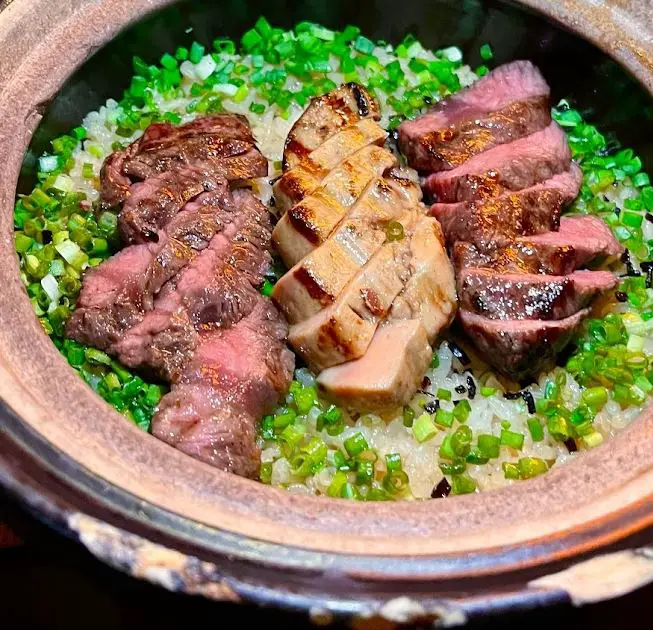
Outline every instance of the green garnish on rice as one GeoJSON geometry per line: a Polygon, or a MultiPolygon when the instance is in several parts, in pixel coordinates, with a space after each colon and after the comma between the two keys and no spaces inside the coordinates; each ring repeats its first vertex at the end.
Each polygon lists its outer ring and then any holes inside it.
{"type": "MultiPolygon", "coordinates": [[[[412,402],[392,418],[361,417],[321,400],[311,373],[299,368],[284,404],[260,422],[259,437],[262,450],[261,481],[297,492],[360,500],[426,499],[445,474],[453,494],[466,494],[537,476],[570,458],[570,450],[593,448],[634,418],[653,390],[653,291],[651,285],[653,250],[653,188],[639,158],[629,149],[611,150],[604,136],[564,100],[553,111],[553,118],[565,129],[573,155],[584,173],[583,186],[570,212],[595,214],[605,221],[629,253],[616,300],[582,326],[568,360],[529,388],[535,411],[519,396],[504,397],[504,384],[478,362],[468,375],[445,342],[436,350],[424,383],[412,402]]],[[[119,248],[115,213],[94,213],[100,167],[106,155],[133,140],[154,121],[177,124],[203,114],[226,111],[247,115],[262,152],[271,159],[272,176],[279,172],[283,142],[289,129],[311,99],[351,80],[365,85],[380,103],[383,126],[390,129],[488,72],[487,64],[470,70],[457,46],[428,52],[412,35],[396,46],[370,40],[354,25],[337,32],[306,21],[285,32],[261,17],[238,43],[221,37],[209,43],[190,42],[156,60],[133,59],[134,75],[121,101],[111,101],[85,118],[83,125],[52,141],[52,151],[37,160],[38,183],[31,194],[18,198],[14,213],[15,243],[25,288],[44,330],[82,378],[116,409],[145,430],[165,389],[126,369],[104,353],[64,338],[64,327],[80,291],[82,272],[106,259],[119,248]]],[[[266,203],[272,198],[269,182],[255,182],[255,190],[266,203]]],[[[397,222],[388,226],[390,239],[403,239],[403,226],[397,222]]],[[[479,51],[484,64],[492,63],[493,51],[486,43],[479,51]]],[[[269,277],[261,291],[269,296],[275,279],[269,277]]]]}

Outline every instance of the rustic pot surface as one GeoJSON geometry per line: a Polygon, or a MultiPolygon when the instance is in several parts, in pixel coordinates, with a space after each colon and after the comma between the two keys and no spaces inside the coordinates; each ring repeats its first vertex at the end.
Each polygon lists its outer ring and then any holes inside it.
{"type": "MultiPolygon", "coordinates": [[[[285,26],[304,18],[337,26],[355,22],[373,36],[395,40],[411,29],[432,46],[462,42],[470,53],[490,40],[500,61],[527,55],[542,66],[558,97],[571,93],[645,157],[649,171],[653,169],[649,95],[596,49],[536,16],[501,4],[410,1],[399,16],[387,0],[377,0],[365,16],[345,3],[317,2],[311,12],[294,2],[275,7],[257,1],[246,9],[238,3],[193,2],[166,9],[99,53],[72,78],[55,101],[51,101],[75,70],[128,25],[171,3],[167,0],[5,0],[0,18],[0,282],[0,395],[4,409],[0,434],[0,482],[55,525],[72,532],[101,557],[143,577],[215,598],[251,598],[290,605],[360,613],[375,610],[393,593],[411,595],[428,614],[452,614],[451,622],[495,605],[531,605],[567,596],[563,583],[540,583],[535,590],[523,590],[528,581],[567,567],[572,557],[586,558],[617,543],[626,547],[646,542],[653,515],[653,412],[647,411],[617,438],[545,476],[492,493],[425,502],[364,504],[297,496],[217,471],[146,435],[111,409],[73,373],[40,328],[20,281],[12,236],[13,203],[25,150],[45,114],[31,148],[37,153],[55,133],[64,131],[109,96],[118,96],[130,79],[130,59],[134,51],[153,59],[182,40],[187,24],[195,26],[194,36],[207,41],[220,34],[237,36],[263,12],[285,26]]],[[[524,0],[524,4],[594,41],[653,92],[653,5],[648,2],[575,0],[524,0]]]]}

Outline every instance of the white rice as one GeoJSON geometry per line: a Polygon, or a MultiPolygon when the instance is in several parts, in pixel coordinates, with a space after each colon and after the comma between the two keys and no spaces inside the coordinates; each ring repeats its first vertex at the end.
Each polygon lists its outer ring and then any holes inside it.
{"type": "MultiPolygon", "coordinates": [[[[472,367],[473,379],[479,392],[482,385],[488,383],[498,388],[498,394],[485,398],[478,393],[471,402],[471,412],[466,424],[475,432],[499,435],[502,425],[525,435],[523,447],[520,452],[503,446],[500,457],[480,466],[469,465],[467,470],[481,492],[516,482],[505,479],[501,463],[524,457],[538,457],[562,465],[578,455],[569,453],[566,447],[552,438],[545,429],[545,440],[533,443],[526,423],[531,416],[523,400],[506,400],[500,383],[484,365],[476,362],[472,367]]],[[[330,438],[325,431],[318,433],[332,449],[329,462],[336,449],[343,450],[343,440],[358,432],[362,433],[370,446],[379,453],[377,480],[384,475],[384,455],[400,452],[404,468],[411,481],[407,499],[429,497],[433,488],[443,477],[438,465],[438,450],[447,432],[441,431],[433,438],[421,444],[416,441],[410,428],[405,427],[400,414],[388,420],[370,414],[351,422],[340,436],[330,438]]],[[[119,104],[111,99],[97,111],[91,112],[82,120],[89,136],[74,154],[75,165],[65,186],[86,193],[90,200],[97,199],[100,168],[105,157],[112,152],[112,144],[117,141],[125,143],[138,137],[122,138],[116,134],[119,104]],[[82,174],[83,164],[92,164],[94,178],[86,179],[82,174]]],[[[284,142],[291,127],[304,109],[293,102],[285,118],[277,105],[268,106],[262,115],[253,114],[248,108],[256,99],[254,90],[239,104],[228,97],[234,91],[224,86],[215,86],[224,98],[225,111],[245,115],[249,120],[259,148],[270,159],[270,179],[278,175],[284,142]]],[[[302,494],[325,494],[335,472],[334,465],[328,465],[315,475],[303,478],[293,476],[288,462],[275,442],[262,443],[262,463],[272,463],[271,484],[302,494]]],[[[467,375],[444,341],[438,348],[439,368],[426,372],[431,384],[425,390],[433,395],[440,387],[453,392],[453,399],[468,397],[454,393],[457,385],[467,386],[467,375]]],[[[182,97],[167,101],[158,93],[155,97],[161,112],[177,112],[185,123],[196,115],[187,113],[187,106],[194,100],[189,91],[194,79],[210,75],[215,62],[207,54],[197,66],[185,61],[183,68],[182,97]]],[[[594,428],[608,439],[631,422],[641,409],[633,408],[624,411],[612,399],[594,421],[594,428]]],[[[563,396],[571,409],[579,399],[581,388],[568,374],[563,396]]],[[[268,205],[272,194],[269,178],[254,181],[254,190],[268,205]]],[[[314,407],[301,421],[307,425],[307,436],[318,434],[315,427],[319,409],[314,407]]],[[[556,375],[552,372],[540,376],[538,384],[529,388],[535,399],[542,397],[544,385],[556,375]]],[[[627,182],[610,194],[620,208],[625,198],[633,193],[627,182]]],[[[462,85],[469,85],[477,77],[467,65],[456,70],[462,85]]],[[[397,59],[388,48],[376,48],[374,53],[383,65],[397,59]]],[[[392,114],[385,94],[378,91],[384,126],[392,114]]],[[[409,68],[406,59],[398,59],[411,86],[418,83],[417,77],[409,68]]],[[[418,392],[411,404],[417,416],[423,411],[420,405],[427,396],[418,392]]],[[[313,376],[301,369],[296,377],[311,385],[313,376]]],[[[344,81],[343,75],[333,71],[327,76],[338,85],[344,81]]],[[[299,89],[301,84],[289,77],[285,89],[299,89]]],[[[653,224],[645,222],[645,238],[653,238],[653,224]]],[[[653,350],[653,339],[647,338],[645,349],[650,354],[653,350]]],[[[454,409],[453,401],[441,401],[444,410],[454,409]]],[[[365,84],[366,70],[358,67],[361,83],[365,84]]],[[[425,50],[419,57],[429,60],[436,56],[425,50]]],[[[233,56],[241,63],[251,65],[251,59],[233,56]]],[[[621,303],[617,308],[623,312],[631,307],[621,303]]],[[[394,95],[401,99],[402,89],[394,95]]]]}

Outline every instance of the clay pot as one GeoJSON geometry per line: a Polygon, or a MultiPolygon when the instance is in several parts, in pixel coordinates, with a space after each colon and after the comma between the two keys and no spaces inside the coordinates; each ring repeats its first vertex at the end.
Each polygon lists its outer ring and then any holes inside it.
{"type": "MultiPolygon", "coordinates": [[[[40,328],[21,284],[12,237],[13,202],[26,148],[38,155],[48,139],[78,123],[84,114],[129,85],[131,56],[135,53],[152,60],[193,36],[208,42],[218,35],[238,36],[263,12],[285,27],[303,18],[338,26],[355,22],[371,37],[396,40],[411,30],[430,47],[460,43],[474,65],[480,43],[492,42],[498,62],[526,56],[541,66],[557,97],[570,96],[598,124],[644,155],[650,172],[653,162],[650,110],[653,85],[653,30],[650,2],[571,0],[527,0],[516,5],[409,0],[399,9],[394,1],[376,0],[364,7],[342,0],[303,2],[189,2],[171,6],[168,0],[5,0],[0,15],[0,374],[0,484],[54,527],[74,536],[106,562],[170,588],[219,599],[250,600],[309,610],[321,619],[340,614],[360,616],[379,615],[395,620],[427,616],[453,623],[475,615],[514,607],[528,607],[570,598],[579,603],[614,596],[652,578],[653,564],[645,550],[634,551],[652,539],[653,511],[653,413],[647,411],[615,439],[543,477],[487,494],[421,502],[366,504],[298,496],[217,471],[146,435],[114,412],[73,373],[40,328]],[[537,11],[577,34],[545,20],[537,11]]],[[[24,169],[20,186],[29,187],[29,169],[24,169]]]]}

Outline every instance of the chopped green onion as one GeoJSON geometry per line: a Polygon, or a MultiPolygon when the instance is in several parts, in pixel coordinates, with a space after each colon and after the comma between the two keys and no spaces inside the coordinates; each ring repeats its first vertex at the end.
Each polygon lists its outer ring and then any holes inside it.
{"type": "Polygon", "coordinates": [[[348,438],[344,440],[343,444],[347,452],[350,456],[354,456],[369,448],[368,444],[365,438],[362,433],[358,432],[348,438]]]}
{"type": "Polygon", "coordinates": [[[490,458],[495,458],[499,456],[500,452],[500,446],[501,442],[500,438],[490,434],[479,434],[477,438],[477,443],[479,450],[483,456],[490,458]]]}
{"type": "Polygon", "coordinates": [[[538,442],[544,440],[544,433],[543,428],[540,422],[537,418],[528,418],[527,425],[533,442],[538,442]]]}
{"type": "Polygon", "coordinates": [[[522,448],[524,440],[524,435],[520,433],[511,431],[504,429],[501,431],[500,442],[501,446],[507,446],[518,450],[522,448]]]}
{"type": "Polygon", "coordinates": [[[422,443],[434,437],[437,432],[437,428],[430,414],[424,413],[415,420],[412,427],[413,434],[418,443],[422,443]]]}
{"type": "Polygon", "coordinates": [[[404,229],[402,224],[396,221],[392,221],[387,224],[386,230],[386,237],[388,241],[396,241],[404,239],[404,229]]]}
{"type": "Polygon", "coordinates": [[[477,487],[476,481],[466,474],[452,476],[452,494],[457,495],[473,493],[476,491],[477,487]]]}
{"type": "Polygon", "coordinates": [[[448,428],[452,426],[454,417],[452,412],[440,408],[436,410],[435,419],[435,423],[443,427],[448,428]]]}

